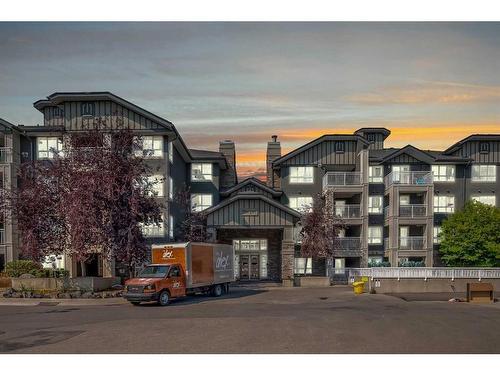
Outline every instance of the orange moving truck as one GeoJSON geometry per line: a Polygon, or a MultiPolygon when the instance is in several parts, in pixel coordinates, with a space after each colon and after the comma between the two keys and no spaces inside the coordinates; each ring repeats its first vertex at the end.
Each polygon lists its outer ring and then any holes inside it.
{"type": "Polygon", "coordinates": [[[162,306],[167,305],[171,299],[197,293],[207,293],[217,297],[229,291],[229,283],[234,281],[234,251],[232,246],[223,244],[186,242],[177,244],[152,245],[152,264],[148,265],[139,273],[138,277],[126,280],[123,297],[135,305],[145,302],[157,301],[162,306]]]}

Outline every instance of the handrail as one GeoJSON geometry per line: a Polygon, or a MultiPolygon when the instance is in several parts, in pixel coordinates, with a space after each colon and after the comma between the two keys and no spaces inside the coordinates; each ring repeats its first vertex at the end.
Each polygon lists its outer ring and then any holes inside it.
{"type": "Polygon", "coordinates": [[[440,279],[452,279],[450,280],[467,278],[480,280],[483,279],[500,279],[500,268],[461,268],[429,267],[375,267],[371,268],[349,268],[349,278],[362,277],[369,277],[373,279],[380,278],[394,278],[399,279],[404,278],[429,279],[433,278],[440,279]]]}

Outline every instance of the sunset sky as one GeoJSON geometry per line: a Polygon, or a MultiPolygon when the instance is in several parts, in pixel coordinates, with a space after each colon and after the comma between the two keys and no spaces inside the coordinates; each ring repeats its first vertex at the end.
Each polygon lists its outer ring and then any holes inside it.
{"type": "Polygon", "coordinates": [[[385,126],[393,132],[386,142],[387,147],[399,147],[410,143],[423,148],[442,149],[471,133],[500,133],[500,23],[159,23],[0,23],[0,117],[16,124],[34,125],[42,121],[41,114],[32,107],[33,102],[57,91],[110,91],[173,122],[189,147],[216,150],[220,139],[232,139],[236,142],[239,176],[263,173],[266,143],[272,134],[279,135],[284,153],[326,133],[346,133],[365,126],[385,126]]]}

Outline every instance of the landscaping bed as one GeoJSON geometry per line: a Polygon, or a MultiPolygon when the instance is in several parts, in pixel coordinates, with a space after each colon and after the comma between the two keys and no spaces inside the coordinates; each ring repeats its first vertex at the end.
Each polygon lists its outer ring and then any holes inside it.
{"type": "Polygon", "coordinates": [[[78,290],[68,291],[46,290],[26,289],[20,290],[16,290],[12,288],[7,288],[2,294],[4,298],[39,298],[62,299],[79,299],[77,298],[86,299],[112,298],[122,297],[122,290],[107,290],[98,292],[78,290]]]}

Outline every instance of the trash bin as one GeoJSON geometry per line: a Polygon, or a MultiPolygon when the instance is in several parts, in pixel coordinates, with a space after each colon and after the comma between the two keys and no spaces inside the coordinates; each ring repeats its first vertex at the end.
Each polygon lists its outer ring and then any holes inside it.
{"type": "Polygon", "coordinates": [[[364,290],[364,284],[366,284],[362,281],[356,281],[358,282],[353,282],[352,284],[354,292],[354,294],[362,294],[364,290]]]}

